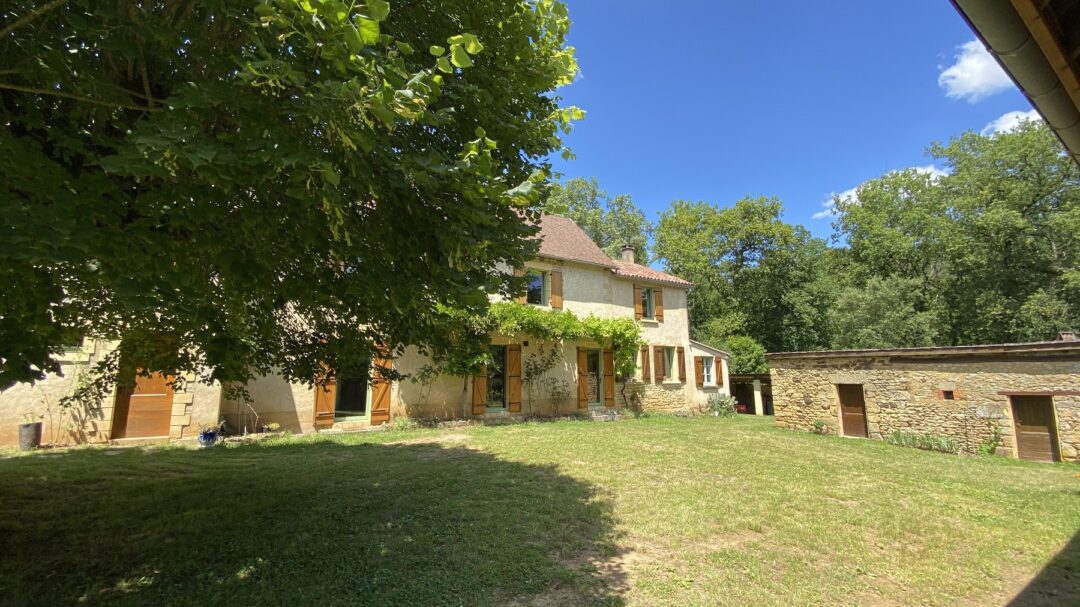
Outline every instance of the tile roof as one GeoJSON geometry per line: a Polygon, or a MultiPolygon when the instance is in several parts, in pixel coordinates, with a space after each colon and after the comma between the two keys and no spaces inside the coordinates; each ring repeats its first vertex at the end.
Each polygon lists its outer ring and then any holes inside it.
{"type": "Polygon", "coordinates": [[[679,286],[689,287],[692,283],[676,276],[638,264],[619,261],[614,261],[615,267],[614,271],[616,275],[629,278],[639,279],[679,286]]]}
{"type": "Polygon", "coordinates": [[[538,236],[542,240],[539,255],[544,257],[581,262],[609,268],[615,268],[615,262],[599,248],[587,234],[571,219],[555,215],[544,214],[541,218],[539,225],[540,230],[538,236]]]}

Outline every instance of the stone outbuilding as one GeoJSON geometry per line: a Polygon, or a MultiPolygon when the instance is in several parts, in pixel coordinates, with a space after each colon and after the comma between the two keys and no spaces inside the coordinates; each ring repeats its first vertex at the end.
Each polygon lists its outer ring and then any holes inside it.
{"type": "Polygon", "coordinates": [[[771,371],[776,425],[783,427],[834,432],[844,436],[884,439],[895,432],[952,437],[962,453],[977,453],[981,446],[997,442],[997,452],[1020,458],[1043,461],[1080,461],[1080,343],[1072,333],[1065,333],[1056,341],[1014,344],[870,350],[772,353],[766,355],[771,371]]]}

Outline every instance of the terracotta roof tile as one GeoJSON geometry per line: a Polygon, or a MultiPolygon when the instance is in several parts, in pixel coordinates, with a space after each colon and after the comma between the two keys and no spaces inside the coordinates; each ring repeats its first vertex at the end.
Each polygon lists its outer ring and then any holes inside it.
{"type": "Polygon", "coordinates": [[[638,264],[619,261],[614,261],[615,267],[614,271],[616,275],[631,278],[646,280],[668,284],[689,287],[692,283],[676,276],[638,264]]]}
{"type": "Polygon", "coordinates": [[[599,248],[585,232],[571,219],[555,215],[544,214],[541,218],[539,226],[540,230],[538,237],[542,240],[539,255],[545,257],[581,262],[611,268],[615,268],[615,262],[599,248]]]}

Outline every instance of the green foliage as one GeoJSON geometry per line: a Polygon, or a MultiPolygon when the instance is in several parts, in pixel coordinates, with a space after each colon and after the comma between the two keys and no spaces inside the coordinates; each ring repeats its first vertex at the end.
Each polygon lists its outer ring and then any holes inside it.
{"type": "Polygon", "coordinates": [[[819,418],[814,420],[813,425],[814,433],[821,435],[826,435],[830,433],[830,426],[828,422],[823,419],[819,418]]]}
{"type": "Polygon", "coordinates": [[[121,351],[97,369],[105,382],[117,376],[120,360],[170,373],[203,372],[201,380],[241,380],[273,370],[291,381],[313,382],[324,373],[364,362],[383,347],[397,353],[407,344],[445,348],[458,338],[445,310],[482,316],[491,293],[510,292],[514,280],[495,271],[499,263],[517,266],[536,252],[526,220],[538,218],[549,155],[562,149],[560,138],[583,113],[560,105],[555,90],[577,74],[573,49],[565,44],[569,23],[565,5],[551,0],[499,0],[342,3],[328,0],[244,2],[224,0],[154,3],[12,0],[0,12],[0,174],[0,210],[5,236],[0,243],[0,389],[56,371],[59,349],[74,333],[121,341],[121,351]]]}
{"type": "Polygon", "coordinates": [[[394,417],[386,427],[386,431],[407,431],[417,429],[421,427],[421,423],[415,419],[408,416],[400,415],[394,417]]]}
{"type": "Polygon", "coordinates": [[[714,415],[722,417],[730,417],[737,414],[737,401],[733,396],[725,394],[711,394],[707,400],[707,408],[714,415]]]}
{"type": "Polygon", "coordinates": [[[941,452],[954,454],[959,452],[959,446],[953,438],[941,435],[925,434],[912,433],[898,430],[891,433],[885,437],[886,442],[894,445],[925,450],[937,451],[941,452]]]}
{"type": "Polygon", "coordinates": [[[765,373],[769,371],[765,355],[766,349],[752,337],[745,335],[735,335],[727,338],[719,344],[720,348],[731,354],[730,373],[765,373]]]}
{"type": "Polygon", "coordinates": [[[592,341],[613,350],[616,375],[632,376],[636,368],[636,355],[644,343],[641,337],[641,324],[630,318],[601,318],[591,315],[583,319],[566,310],[551,310],[510,302],[500,302],[491,305],[484,315],[464,314],[458,311],[447,311],[443,316],[443,321],[455,338],[445,347],[431,349],[428,353],[433,361],[419,371],[425,377],[446,374],[458,376],[469,376],[491,362],[487,347],[493,334],[512,337],[525,336],[541,342],[556,344],[575,341],[592,341]]]}
{"type": "Polygon", "coordinates": [[[694,334],[700,339],[721,340],[736,334],[750,334],[770,351],[815,349],[828,346],[827,312],[835,295],[835,286],[825,261],[828,250],[825,242],[811,237],[805,229],[782,222],[782,206],[779,199],[761,197],[738,200],[733,207],[721,208],[702,202],[675,201],[662,215],[656,231],[656,253],[672,272],[695,283],[688,299],[694,334]]]}
{"type": "MultiPolygon", "coordinates": [[[[849,327],[841,331],[845,340],[857,339],[865,343],[921,345],[928,341],[941,345],[1008,342],[1053,339],[1057,332],[1080,324],[1080,293],[1076,289],[1076,268],[1080,266],[1080,172],[1048,129],[1040,123],[1028,122],[1013,131],[985,137],[971,132],[930,147],[930,154],[949,170],[949,175],[935,177],[912,170],[888,174],[860,186],[856,200],[838,201],[836,231],[850,246],[851,287],[899,298],[895,303],[914,317],[901,323],[899,310],[890,311],[891,319],[854,320],[881,326],[849,327]],[[894,329],[883,325],[896,321],[894,329]]],[[[852,314],[885,309],[887,302],[854,304],[849,296],[846,303],[852,314]]]]}
{"type": "Polygon", "coordinates": [[[622,246],[629,244],[635,248],[635,262],[644,265],[650,263],[648,244],[654,228],[643,212],[635,205],[629,195],[622,194],[612,197],[600,189],[596,179],[572,178],[563,183],[553,183],[544,207],[545,212],[573,219],[612,259],[620,259],[622,246]]]}
{"type": "Polygon", "coordinates": [[[992,455],[996,454],[997,450],[1001,443],[1003,432],[1001,425],[996,422],[991,422],[990,427],[991,435],[979,443],[977,450],[979,455],[992,455]]]}
{"type": "Polygon", "coordinates": [[[829,315],[832,326],[834,347],[850,349],[914,347],[935,345],[938,340],[939,319],[934,311],[925,309],[926,295],[921,291],[922,284],[918,279],[895,276],[884,278],[875,276],[870,278],[862,288],[850,286],[841,291],[829,315]]]}

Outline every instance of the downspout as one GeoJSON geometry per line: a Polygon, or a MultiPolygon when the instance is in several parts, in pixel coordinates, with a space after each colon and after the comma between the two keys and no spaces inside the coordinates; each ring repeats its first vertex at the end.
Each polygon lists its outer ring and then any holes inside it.
{"type": "Polygon", "coordinates": [[[1010,0],[951,0],[957,10],[1032,105],[1040,114],[1074,160],[1080,165],[1080,112],[1044,53],[1010,0]]]}

